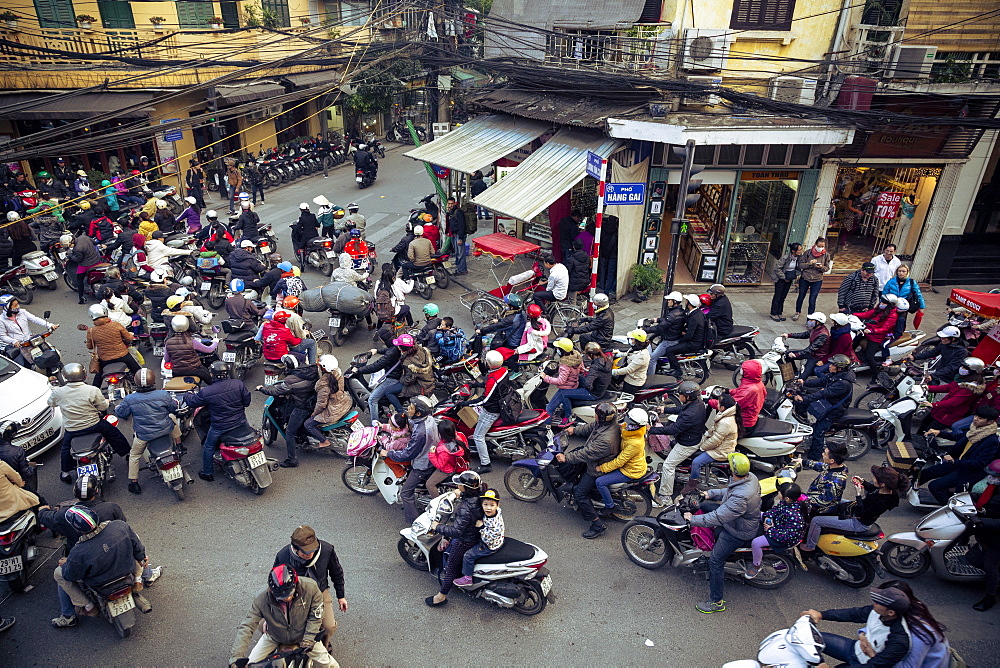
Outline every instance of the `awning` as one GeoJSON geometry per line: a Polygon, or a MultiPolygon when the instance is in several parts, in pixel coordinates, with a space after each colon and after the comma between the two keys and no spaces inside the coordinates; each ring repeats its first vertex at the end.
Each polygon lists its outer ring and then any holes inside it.
{"type": "Polygon", "coordinates": [[[473,245],[475,249],[503,260],[511,261],[517,256],[539,251],[540,247],[536,244],[510,236],[504,233],[494,233],[473,239],[473,245]]]}
{"type": "Polygon", "coordinates": [[[563,128],[541,147],[512,169],[508,175],[482,193],[473,200],[475,204],[513,218],[527,221],[532,219],[555,201],[586,176],[587,152],[592,151],[606,159],[623,144],[619,141],[602,136],[594,132],[570,128],[563,128]]]}
{"type": "Polygon", "coordinates": [[[234,105],[269,98],[286,93],[285,88],[275,83],[267,82],[248,82],[243,84],[224,85],[216,86],[215,88],[219,104],[224,105],[234,105]]]}
{"type": "Polygon", "coordinates": [[[407,157],[466,173],[471,173],[488,165],[533,141],[552,128],[551,124],[503,115],[491,115],[476,118],[440,138],[404,153],[407,157]]]}
{"type": "Polygon", "coordinates": [[[324,71],[319,71],[288,75],[282,77],[298,87],[311,87],[315,86],[328,85],[332,86],[338,84],[342,80],[343,76],[341,72],[336,70],[328,70],[324,71]]]}
{"type": "Polygon", "coordinates": [[[990,319],[995,319],[1000,318],[1000,294],[986,293],[963,289],[956,288],[951,291],[950,300],[959,304],[980,316],[990,319]]]}
{"type": "MultiPolygon", "coordinates": [[[[120,92],[90,93],[72,96],[64,96],[48,93],[23,92],[0,95],[0,118],[12,120],[73,120],[84,119],[147,103],[153,98],[154,92],[120,92]]],[[[149,115],[151,108],[145,107],[116,115],[117,118],[141,118],[149,115]]]]}

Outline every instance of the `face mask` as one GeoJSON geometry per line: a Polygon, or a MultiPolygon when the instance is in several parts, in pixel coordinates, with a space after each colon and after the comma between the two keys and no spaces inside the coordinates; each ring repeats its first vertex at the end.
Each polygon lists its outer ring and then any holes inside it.
{"type": "MultiPolygon", "coordinates": [[[[960,368],[958,372],[958,375],[962,376],[966,376],[970,374],[971,372],[969,369],[965,368],[960,368]]],[[[11,312],[15,312],[17,311],[13,311],[11,312]]]]}
{"type": "Polygon", "coordinates": [[[12,315],[16,315],[20,312],[20,308],[12,308],[10,309],[9,310],[9,314],[12,315]]]}
{"type": "Polygon", "coordinates": [[[817,321],[811,320],[807,320],[806,324],[807,328],[813,328],[818,324],[817,321]]]}
{"type": "Polygon", "coordinates": [[[821,247],[817,245],[816,244],[813,248],[814,251],[819,254],[820,253],[824,252],[825,248],[826,247],[821,247]]]}
{"type": "Polygon", "coordinates": [[[883,303],[878,305],[878,308],[883,310],[887,308],[888,304],[885,304],[883,303]]]}

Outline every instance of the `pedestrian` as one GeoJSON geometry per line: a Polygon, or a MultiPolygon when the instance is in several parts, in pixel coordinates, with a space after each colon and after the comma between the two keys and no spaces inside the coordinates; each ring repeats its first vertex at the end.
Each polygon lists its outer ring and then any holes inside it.
{"type": "Polygon", "coordinates": [[[844,278],[838,290],[837,300],[839,311],[846,313],[856,313],[872,309],[878,301],[882,286],[877,280],[875,274],[875,265],[870,262],[864,262],[861,267],[844,278]]]}
{"type": "Polygon", "coordinates": [[[825,238],[821,237],[814,242],[813,247],[799,255],[796,264],[799,275],[798,294],[795,311],[792,319],[797,321],[800,317],[804,300],[807,292],[809,296],[808,312],[815,312],[817,299],[823,283],[823,276],[830,271],[832,260],[826,248],[827,242],[825,238]]]}
{"type": "Polygon", "coordinates": [[[229,197],[228,195],[229,209],[229,215],[236,215],[236,202],[243,185],[243,175],[236,166],[236,161],[231,158],[226,158],[225,163],[226,167],[225,178],[228,185],[229,197]]]}
{"type": "Polygon", "coordinates": [[[465,213],[460,207],[455,197],[449,197],[447,201],[447,227],[446,232],[450,238],[454,256],[456,269],[454,275],[458,276],[467,274],[467,261],[465,249],[467,234],[466,218],[465,213]]]}
{"type": "Polygon", "coordinates": [[[598,251],[599,255],[597,289],[613,299],[617,298],[617,277],[618,245],[617,241],[619,226],[619,217],[612,215],[605,215],[602,220],[601,241],[598,251]]]}
{"type": "Polygon", "coordinates": [[[188,196],[195,198],[197,206],[202,210],[206,208],[204,197],[205,174],[197,158],[193,158],[189,160],[189,168],[185,175],[185,179],[188,196]]]}
{"type": "Polygon", "coordinates": [[[559,238],[559,245],[552,247],[557,259],[561,262],[567,258],[573,242],[579,232],[579,224],[583,219],[583,215],[581,211],[577,209],[573,209],[569,215],[562,218],[558,221],[556,227],[559,238]]]}
{"type": "Polygon", "coordinates": [[[244,169],[245,178],[244,183],[249,191],[252,198],[252,204],[257,205],[257,197],[259,193],[261,204],[265,204],[264,191],[265,176],[259,165],[255,161],[249,161],[244,169]]]}
{"type": "Polygon", "coordinates": [[[787,320],[782,314],[784,302],[791,287],[799,275],[798,258],[802,255],[803,249],[802,245],[798,243],[790,243],[787,251],[778,261],[771,272],[774,280],[774,291],[771,304],[770,313],[771,319],[775,322],[787,320]]]}
{"type": "MultiPolygon", "coordinates": [[[[892,294],[907,301],[908,309],[898,312],[894,338],[898,339],[906,329],[908,314],[923,311],[926,307],[926,303],[919,286],[917,282],[909,276],[909,266],[901,264],[895,269],[895,275],[882,285],[882,294],[892,294]]],[[[919,318],[916,322],[919,328],[919,318]]]]}
{"type": "Polygon", "coordinates": [[[878,289],[883,290],[885,285],[891,280],[902,261],[895,255],[896,249],[896,245],[892,243],[888,243],[885,247],[882,253],[871,258],[870,262],[874,267],[874,272],[878,289]]]}

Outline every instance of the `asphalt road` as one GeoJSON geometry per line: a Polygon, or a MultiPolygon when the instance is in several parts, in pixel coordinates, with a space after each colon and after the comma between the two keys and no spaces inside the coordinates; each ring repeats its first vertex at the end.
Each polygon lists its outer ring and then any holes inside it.
{"type": "MultiPolygon", "coordinates": [[[[107,491],[106,498],[121,504],[155,564],[165,566],[165,576],[147,592],[155,610],[140,619],[132,638],[122,642],[101,619],[83,619],[76,629],[55,630],[48,621],[58,615],[52,571],[55,565],[54,542],[43,536],[43,557],[35,563],[31,591],[2,599],[0,615],[17,615],[17,625],[0,636],[0,665],[225,666],[234,634],[254,595],[263,588],[272,559],[298,524],[312,524],[321,538],[334,542],[347,575],[348,613],[340,614],[334,654],[342,665],[633,665],[718,666],[729,660],[752,657],[761,639],[792,622],[801,610],[864,605],[868,595],[835,583],[827,575],[801,571],[780,591],[757,590],[739,583],[727,583],[728,611],[708,616],[695,611],[694,604],[707,598],[708,584],[688,571],[646,571],[628,562],[618,539],[622,524],[613,524],[601,539],[586,542],[579,535],[587,526],[576,514],[547,498],[530,505],[510,499],[502,485],[503,465],[485,478],[500,491],[509,535],[538,544],[547,552],[557,600],[538,616],[524,617],[454,592],[448,607],[426,608],[422,599],[437,589],[431,576],[406,567],[395,549],[403,514],[376,498],[351,493],[340,480],[345,463],[328,455],[302,454],[299,469],[275,471],[273,485],[260,497],[219,476],[213,484],[195,480],[182,504],[157,480],[143,478],[143,495],[133,496],[124,489],[125,462],[115,459],[119,478],[107,491]]],[[[298,203],[322,193],[341,206],[355,200],[368,218],[368,237],[387,260],[387,249],[399,238],[409,209],[432,189],[422,166],[392,150],[384,161],[377,184],[359,193],[348,168],[298,181],[269,193],[258,213],[279,230],[280,252],[290,253],[286,228],[297,216],[298,203]]],[[[992,634],[997,632],[997,612],[977,613],[970,607],[981,595],[977,587],[949,584],[928,573],[912,584],[949,630],[949,638],[972,666],[997,665],[992,634]]],[[[87,320],[85,310],[67,290],[37,293],[31,312],[53,311],[52,319],[64,325],[53,338],[67,361],[87,359],[76,324],[87,320]]],[[[42,458],[41,491],[50,501],[68,498],[71,490],[57,480],[58,458],[52,451],[42,458]]],[[[457,302],[463,290],[457,286],[434,295],[443,310],[469,331],[469,311],[457,302]]],[[[922,513],[903,505],[880,523],[887,532],[910,530],[922,513]]],[[[470,260],[469,287],[491,288],[486,259],[470,260]]],[[[367,332],[356,332],[338,354],[343,362],[369,346],[367,332]]],[[[185,466],[196,472],[200,448],[195,436],[190,436],[185,466]]],[[[875,452],[850,468],[862,476],[883,457],[875,452]]],[[[259,394],[247,415],[258,425],[262,401],[259,394]]],[[[853,626],[827,623],[820,628],[851,635],[853,626]]],[[[261,380],[259,368],[247,379],[251,387],[261,380]]],[[[319,282],[318,273],[306,272],[307,285],[319,282]]],[[[418,312],[424,301],[415,296],[409,301],[418,312]]],[[[717,382],[727,382],[727,372],[715,375],[717,382]]]]}

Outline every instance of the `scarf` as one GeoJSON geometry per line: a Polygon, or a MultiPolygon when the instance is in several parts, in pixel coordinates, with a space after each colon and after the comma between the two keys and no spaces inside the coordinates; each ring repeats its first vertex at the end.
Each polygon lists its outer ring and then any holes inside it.
{"type": "Polygon", "coordinates": [[[960,459],[977,443],[987,437],[996,433],[998,429],[997,423],[992,421],[981,427],[971,426],[967,433],[967,444],[958,459],[960,459]]]}
{"type": "Polygon", "coordinates": [[[997,485],[989,484],[983,492],[975,502],[974,504],[977,510],[982,510],[990,500],[997,489],[997,485]]]}
{"type": "Polygon", "coordinates": [[[818,252],[817,251],[815,246],[811,247],[811,252],[814,257],[820,257],[826,253],[826,248],[822,249],[822,251],[818,252]]]}

